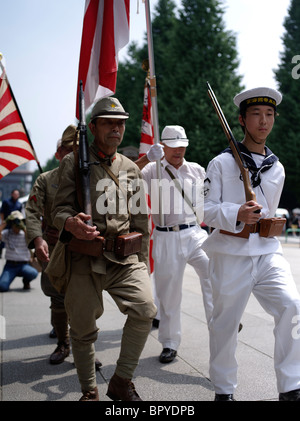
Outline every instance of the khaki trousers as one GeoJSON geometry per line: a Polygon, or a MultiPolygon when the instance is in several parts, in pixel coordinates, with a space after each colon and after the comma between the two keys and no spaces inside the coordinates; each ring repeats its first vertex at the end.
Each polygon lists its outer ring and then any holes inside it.
{"type": "Polygon", "coordinates": [[[50,297],[51,303],[50,307],[51,311],[51,324],[53,327],[57,336],[57,343],[62,343],[69,344],[69,336],[68,319],[67,314],[65,310],[64,299],[64,294],[59,293],[54,287],[51,282],[48,276],[44,271],[47,266],[47,263],[43,262],[42,263],[43,270],[41,276],[41,288],[43,292],[46,296],[50,297]]]}
{"type": "Polygon", "coordinates": [[[72,342],[72,351],[77,372],[82,391],[91,390],[96,386],[95,357],[94,344],[98,335],[98,328],[95,321],[104,313],[102,291],[106,290],[114,300],[122,313],[128,316],[123,330],[120,353],[115,372],[121,377],[131,379],[146,341],[151,328],[152,320],[156,314],[156,307],[153,300],[149,275],[145,264],[139,263],[124,265],[108,262],[105,275],[95,273],[90,271],[89,259],[86,255],[77,261],[72,261],[72,272],[65,296],[65,306],[69,317],[70,331],[72,342]]]}

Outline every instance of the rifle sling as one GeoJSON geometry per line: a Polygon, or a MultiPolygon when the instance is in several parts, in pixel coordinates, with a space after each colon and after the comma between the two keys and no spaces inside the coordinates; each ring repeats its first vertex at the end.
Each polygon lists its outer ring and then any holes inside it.
{"type": "Polygon", "coordinates": [[[119,180],[116,176],[110,169],[107,165],[101,162],[100,163],[100,164],[102,167],[113,180],[118,187],[121,191],[126,199],[127,205],[127,207],[129,218],[131,218],[131,214],[129,208],[127,199],[127,195],[122,188],[120,184],[119,180]]]}
{"type": "Polygon", "coordinates": [[[176,187],[179,191],[181,194],[183,198],[192,210],[194,214],[199,225],[200,225],[199,222],[198,217],[191,202],[187,196],[185,195],[184,191],[181,187],[178,181],[173,174],[169,169],[170,168],[165,167],[165,169],[171,178],[173,180],[176,187]]]}

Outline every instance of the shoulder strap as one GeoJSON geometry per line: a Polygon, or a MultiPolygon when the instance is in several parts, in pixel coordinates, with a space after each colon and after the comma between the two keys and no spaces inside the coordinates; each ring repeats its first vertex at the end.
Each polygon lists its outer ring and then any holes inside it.
{"type": "Polygon", "coordinates": [[[176,187],[179,191],[181,194],[183,198],[192,210],[196,218],[198,223],[199,223],[197,214],[190,200],[185,194],[180,184],[173,174],[170,170],[169,168],[165,167],[165,169],[171,178],[173,180],[176,187]]]}
{"type": "Polygon", "coordinates": [[[107,173],[110,176],[121,191],[123,193],[124,197],[126,200],[129,217],[131,216],[130,211],[128,205],[127,195],[122,188],[120,184],[119,180],[114,173],[110,170],[109,166],[102,162],[100,162],[100,164],[107,173]]]}

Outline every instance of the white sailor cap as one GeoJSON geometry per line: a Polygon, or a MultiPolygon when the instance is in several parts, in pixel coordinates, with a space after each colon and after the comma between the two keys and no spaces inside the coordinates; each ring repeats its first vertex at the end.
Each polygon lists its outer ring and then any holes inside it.
{"type": "Polygon", "coordinates": [[[280,104],[282,100],[282,94],[278,91],[274,89],[265,87],[261,87],[257,88],[244,91],[238,94],[234,98],[234,104],[241,109],[245,109],[250,106],[257,105],[267,105],[272,106],[276,111],[276,106],[280,104]]]}
{"type": "Polygon", "coordinates": [[[161,142],[172,148],[183,147],[187,147],[189,142],[186,135],[184,128],[182,126],[174,125],[169,125],[171,126],[166,126],[163,130],[161,136],[161,142]]]}

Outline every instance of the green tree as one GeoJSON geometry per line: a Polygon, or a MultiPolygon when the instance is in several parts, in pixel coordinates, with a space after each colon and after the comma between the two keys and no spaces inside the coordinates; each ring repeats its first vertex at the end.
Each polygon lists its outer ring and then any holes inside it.
{"type": "Polygon", "coordinates": [[[238,61],[235,37],[230,31],[226,31],[223,19],[224,11],[219,0],[183,0],[170,47],[171,51],[171,69],[167,84],[162,90],[172,96],[172,104],[165,116],[164,123],[180,124],[185,127],[190,141],[190,146],[187,150],[187,158],[202,163],[206,166],[209,160],[227,146],[227,142],[209,99],[207,95],[206,80],[210,83],[215,93],[232,129],[239,127],[237,121],[236,110],[232,100],[233,96],[241,90],[240,78],[237,74],[238,61]]]}
{"type": "MultiPolygon", "coordinates": [[[[130,118],[126,123],[126,134],[123,142],[123,146],[129,144],[138,147],[140,142],[141,132],[141,121],[142,117],[145,79],[148,73],[142,67],[144,61],[148,59],[148,49],[147,34],[145,30],[144,43],[139,49],[136,43],[131,43],[128,54],[129,58],[124,63],[120,63],[118,74],[116,95],[124,106],[130,112],[130,118]]],[[[158,108],[163,107],[164,103],[160,97],[161,93],[161,85],[164,78],[168,78],[169,68],[169,57],[168,59],[169,50],[168,46],[174,33],[174,26],[176,22],[175,11],[175,4],[173,0],[159,0],[154,13],[154,17],[152,20],[153,48],[155,56],[154,58],[155,64],[155,74],[157,82],[158,100],[158,108]]]]}
{"type": "Polygon", "coordinates": [[[284,23],[285,33],[283,39],[284,50],[281,55],[279,68],[275,72],[280,91],[283,95],[283,100],[278,109],[279,112],[270,141],[272,149],[279,157],[286,170],[286,179],[285,186],[281,201],[281,206],[292,208],[300,205],[300,153],[299,155],[300,141],[299,135],[300,131],[300,105],[299,101],[300,91],[300,71],[298,63],[300,62],[299,50],[300,42],[300,5],[298,0],[292,0],[284,23]]]}
{"type": "MultiPolygon", "coordinates": [[[[219,0],[183,0],[181,9],[176,10],[173,0],[160,0],[155,9],[152,20],[152,27],[158,102],[159,126],[161,132],[164,126],[170,124],[178,124],[184,127],[190,140],[190,145],[187,151],[187,159],[198,162],[206,166],[209,160],[227,146],[227,142],[207,94],[206,81],[209,81],[216,94],[231,127],[236,134],[239,129],[237,118],[237,111],[232,101],[233,96],[242,89],[240,85],[241,78],[237,74],[238,62],[235,35],[226,29],[223,20],[224,11],[219,0]]],[[[148,57],[147,39],[145,35],[145,43],[140,49],[134,44],[130,46],[129,58],[126,62],[120,64],[118,75],[117,96],[128,108],[131,116],[127,124],[125,142],[138,146],[140,139],[144,80],[146,75],[140,67],[143,59],[148,57]]]]}

